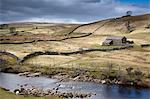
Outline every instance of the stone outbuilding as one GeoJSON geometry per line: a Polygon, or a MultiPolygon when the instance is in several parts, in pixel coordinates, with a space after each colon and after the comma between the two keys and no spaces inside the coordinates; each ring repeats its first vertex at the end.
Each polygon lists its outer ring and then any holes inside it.
{"type": "Polygon", "coordinates": [[[102,45],[107,46],[122,46],[126,44],[127,44],[127,38],[124,36],[109,36],[111,37],[107,37],[106,39],[102,44],[102,45]]]}

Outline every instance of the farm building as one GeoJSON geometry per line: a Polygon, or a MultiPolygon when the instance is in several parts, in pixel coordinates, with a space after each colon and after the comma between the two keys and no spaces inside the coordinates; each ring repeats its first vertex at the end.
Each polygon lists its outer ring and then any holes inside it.
{"type": "Polygon", "coordinates": [[[102,45],[107,46],[112,46],[110,45],[115,46],[121,46],[127,44],[127,42],[128,42],[126,37],[122,36],[124,37],[114,36],[109,36],[111,37],[107,37],[106,39],[102,44],[102,45]]]}

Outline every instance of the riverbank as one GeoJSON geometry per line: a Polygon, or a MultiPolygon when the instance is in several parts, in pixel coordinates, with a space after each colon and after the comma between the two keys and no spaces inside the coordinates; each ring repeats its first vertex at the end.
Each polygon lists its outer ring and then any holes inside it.
{"type": "Polygon", "coordinates": [[[59,99],[59,97],[53,96],[37,97],[31,96],[15,95],[14,93],[10,92],[7,90],[3,88],[0,88],[0,99],[59,99]]]}
{"type": "Polygon", "coordinates": [[[0,86],[4,87],[4,88],[8,89],[12,92],[14,91],[19,97],[19,94],[25,96],[34,96],[42,97],[40,96],[47,97],[45,96],[47,93],[48,97],[51,93],[53,93],[52,97],[53,96],[61,95],[60,98],[66,99],[66,97],[69,97],[69,99],[73,96],[73,98],[76,97],[81,98],[85,96],[86,95],[88,95],[87,99],[99,99],[100,96],[103,99],[116,99],[116,97],[120,99],[132,99],[130,98],[139,99],[149,99],[150,94],[149,89],[143,89],[145,88],[139,89],[137,89],[133,87],[126,87],[115,85],[97,84],[98,83],[88,82],[72,81],[60,82],[60,81],[56,79],[52,79],[47,77],[42,76],[38,77],[31,77],[19,76],[18,74],[6,73],[2,73],[1,71],[0,76],[0,86]]]}
{"type": "Polygon", "coordinates": [[[142,71],[138,70],[139,69],[135,70],[134,69],[130,67],[126,69],[126,72],[121,70],[114,70],[109,66],[104,70],[91,70],[84,68],[71,68],[53,67],[44,66],[46,67],[40,67],[29,65],[17,65],[13,66],[6,66],[8,67],[2,70],[4,72],[10,73],[14,73],[18,74],[22,76],[23,75],[29,77],[41,76],[45,76],[51,78],[57,79],[61,81],[75,81],[90,82],[94,82],[100,84],[104,84],[111,85],[113,84],[128,87],[145,88],[150,88],[150,75],[148,74],[142,73],[142,71]]]}
{"type": "MultiPolygon", "coordinates": [[[[61,87],[62,89],[63,84],[64,83],[59,81],[59,80],[47,78],[48,77],[29,77],[29,76],[27,77],[15,74],[7,73],[2,73],[1,71],[0,76],[0,80],[1,78],[0,85],[0,86],[4,87],[6,91],[14,92],[17,95],[29,96],[40,97],[44,97],[53,96],[61,98],[87,98],[92,96],[90,95],[94,95],[93,93],[89,92],[72,91],[63,90],[65,91],[60,90],[61,87]],[[3,79],[4,77],[10,79],[3,79]],[[4,82],[6,83],[3,83],[4,82]],[[7,89],[9,90],[6,90],[7,89]]],[[[26,74],[28,73],[23,73],[26,74]]]]}

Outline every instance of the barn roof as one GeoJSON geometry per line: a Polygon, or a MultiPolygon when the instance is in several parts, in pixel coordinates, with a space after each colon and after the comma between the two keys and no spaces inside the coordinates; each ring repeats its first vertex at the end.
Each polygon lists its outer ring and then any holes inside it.
{"type": "Polygon", "coordinates": [[[110,36],[105,39],[107,40],[122,40],[122,39],[127,37],[124,36],[110,36]]]}
{"type": "Polygon", "coordinates": [[[105,40],[104,43],[108,44],[112,42],[112,40],[105,40]]]}

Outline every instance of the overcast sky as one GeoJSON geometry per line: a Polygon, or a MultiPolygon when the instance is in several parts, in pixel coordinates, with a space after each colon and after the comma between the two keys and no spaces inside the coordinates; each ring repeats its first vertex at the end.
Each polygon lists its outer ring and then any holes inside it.
{"type": "Polygon", "coordinates": [[[125,15],[126,11],[130,10],[134,12],[133,13],[134,15],[143,14],[150,14],[150,0],[0,0],[0,23],[20,22],[48,22],[67,23],[85,23],[114,17],[121,16],[125,15]]]}

